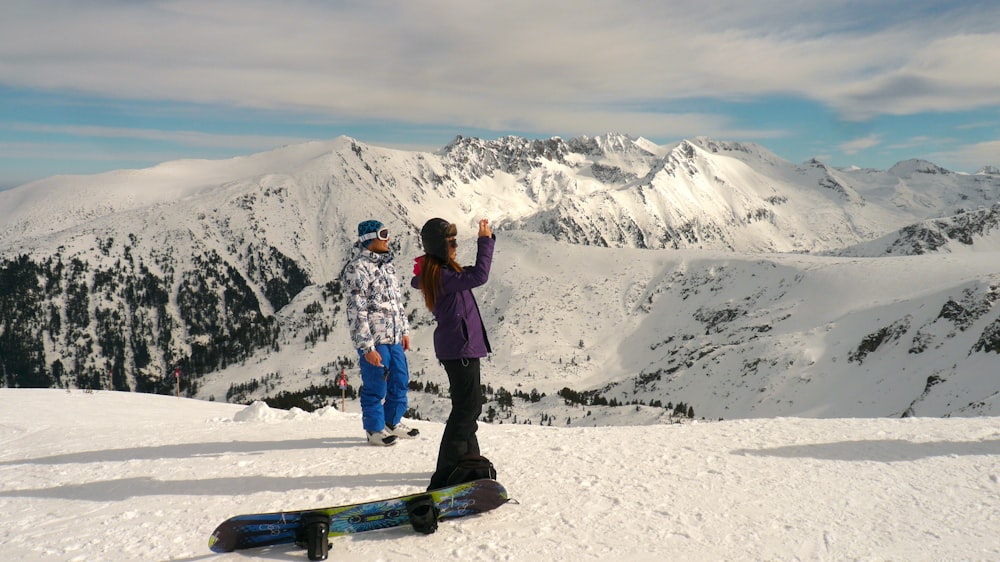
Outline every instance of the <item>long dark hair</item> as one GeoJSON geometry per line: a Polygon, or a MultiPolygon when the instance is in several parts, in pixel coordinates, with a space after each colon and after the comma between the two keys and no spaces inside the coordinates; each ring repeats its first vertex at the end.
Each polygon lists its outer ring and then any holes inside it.
{"type": "Polygon", "coordinates": [[[464,270],[454,259],[450,259],[446,263],[436,256],[425,254],[422,261],[421,266],[420,273],[418,277],[418,286],[423,294],[426,306],[432,313],[441,291],[441,281],[442,269],[447,268],[456,272],[460,272],[464,270]]]}

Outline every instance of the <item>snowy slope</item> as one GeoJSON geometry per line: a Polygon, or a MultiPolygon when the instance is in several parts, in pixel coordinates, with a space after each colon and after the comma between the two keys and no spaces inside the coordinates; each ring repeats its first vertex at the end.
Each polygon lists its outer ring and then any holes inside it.
{"type": "MultiPolygon", "coordinates": [[[[535,234],[504,232],[498,237],[493,278],[477,293],[495,351],[484,367],[484,384],[527,393],[535,390],[547,396],[538,402],[516,401],[501,419],[586,426],[615,422],[615,414],[605,408],[566,404],[558,394],[563,388],[594,392],[623,404],[688,403],[698,416],[712,419],[775,416],[967,416],[1000,414],[1000,388],[995,381],[995,334],[1000,322],[1000,256],[987,253],[866,259],[800,255],[592,248],[559,244],[535,234]],[[885,330],[892,334],[874,346],[872,340],[885,330]],[[939,381],[925,394],[929,378],[939,381]]],[[[343,347],[349,339],[342,323],[328,339],[313,346],[291,345],[251,366],[237,365],[204,377],[199,397],[222,400],[231,384],[278,374],[282,388],[298,389],[333,377],[320,373],[334,358],[351,353],[343,347]]],[[[414,348],[409,360],[413,380],[447,388],[447,380],[431,351],[432,319],[413,294],[414,348]]],[[[411,404],[427,419],[445,420],[450,404],[438,393],[410,392],[411,404]]],[[[659,423],[669,417],[662,407],[643,409],[645,423],[659,423]]],[[[460,255],[470,260],[471,237],[460,238],[460,255]]]]}
{"type": "Polygon", "coordinates": [[[4,194],[0,211],[0,224],[4,224],[3,239],[15,235],[31,237],[84,224],[96,218],[134,209],[156,207],[217,190],[221,186],[244,178],[283,173],[297,169],[315,158],[327,154],[346,141],[342,138],[328,142],[313,142],[283,147],[273,151],[225,160],[181,160],[164,163],[147,169],[114,171],[100,174],[75,176],[54,176],[31,183],[4,194]]]}
{"type": "MultiPolygon", "coordinates": [[[[816,160],[794,165],[756,145],[699,138],[666,146],[613,134],[567,140],[508,137],[494,141],[460,138],[433,154],[368,146],[346,137],[222,161],[178,161],[151,168],[80,177],[55,177],[0,193],[0,276],[1,329],[3,385],[118,388],[154,392],[172,392],[174,367],[184,370],[184,392],[202,398],[250,400],[324,384],[353,359],[336,280],[350,252],[358,221],[377,216],[389,226],[404,283],[411,259],[419,253],[418,227],[429,217],[444,216],[460,225],[460,261],[472,262],[474,222],[486,215],[497,225],[498,241],[494,277],[477,293],[496,350],[485,371],[493,402],[504,392],[546,395],[538,400],[518,400],[495,418],[585,427],[621,421],[622,409],[599,406],[600,399],[636,407],[644,424],[670,420],[670,404],[685,403],[707,419],[776,416],[1000,416],[994,361],[1000,350],[1000,310],[995,306],[1000,266],[990,210],[1000,197],[1000,177],[951,173],[925,161],[906,161],[887,171],[831,168],[816,160]],[[934,253],[877,259],[902,233],[930,224],[956,241],[934,253]],[[589,397],[584,404],[557,395],[564,388],[589,397]],[[235,386],[265,381],[254,390],[230,393],[235,386]]],[[[445,379],[430,350],[431,319],[414,292],[407,292],[414,325],[413,380],[441,385],[445,379]]],[[[447,414],[447,400],[433,391],[410,393],[417,415],[439,421],[447,414]]]]}
{"type": "MultiPolygon", "coordinates": [[[[499,479],[516,501],[487,514],[441,524],[436,534],[424,536],[402,528],[333,539],[330,560],[425,560],[430,558],[476,560],[815,560],[992,560],[1000,557],[1000,435],[996,417],[968,419],[776,419],[597,428],[564,428],[512,425],[482,425],[480,432],[484,452],[497,464],[499,479]]],[[[310,414],[133,393],[0,389],[0,557],[6,560],[124,561],[141,560],[306,560],[305,552],[290,546],[214,556],[208,549],[208,536],[218,523],[234,514],[350,503],[419,491],[427,484],[443,425],[414,420],[422,436],[385,450],[362,443],[360,414],[329,409],[310,414]]]]}
{"type": "Polygon", "coordinates": [[[917,255],[935,252],[940,253],[989,252],[1000,250],[1000,203],[989,207],[966,211],[953,216],[923,221],[870,241],[832,252],[834,255],[878,257],[889,255],[917,255]]]}

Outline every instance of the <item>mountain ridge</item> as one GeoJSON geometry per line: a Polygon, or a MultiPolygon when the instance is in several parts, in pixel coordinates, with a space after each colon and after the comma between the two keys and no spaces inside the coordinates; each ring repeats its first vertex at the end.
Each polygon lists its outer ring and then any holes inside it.
{"type": "MultiPolygon", "coordinates": [[[[437,215],[458,223],[464,260],[477,219],[491,217],[499,237],[495,278],[480,291],[482,309],[499,342],[490,400],[499,416],[557,417],[583,405],[557,396],[564,387],[598,407],[602,401],[648,409],[652,421],[671,403],[684,402],[713,417],[755,417],[765,415],[978,415],[998,411],[983,360],[997,350],[993,292],[995,267],[974,258],[998,249],[995,222],[1000,176],[957,174],[923,161],[904,161],[887,171],[832,168],[815,159],[795,165],[754,144],[697,138],[663,146],[617,133],[566,140],[506,137],[492,141],[461,137],[434,153],[381,149],[345,136],[222,161],[177,161],[142,170],[43,180],[0,193],[1,364],[4,386],[75,386],[171,393],[174,367],[185,372],[184,391],[194,397],[244,400],[330,384],[331,373],[356,361],[343,324],[339,274],[352,250],[356,222],[378,216],[393,232],[392,250],[404,262],[419,254],[419,225],[437,215]],[[952,302],[979,312],[950,337],[941,319],[950,315],[869,313],[873,310],[953,310],[952,302]],[[858,407],[846,392],[824,407],[824,394],[802,389],[834,384],[847,379],[849,390],[883,396],[858,407]],[[261,379],[281,381],[248,392],[232,366],[259,363],[261,379]],[[903,288],[894,268],[907,268],[930,280],[903,288]],[[873,278],[894,288],[880,300],[865,298],[873,278]],[[547,396],[510,406],[503,392],[530,394],[531,389],[547,396]],[[886,381],[893,370],[909,371],[898,383],[878,386],[855,372],[886,381]],[[821,271],[835,271],[851,290],[836,289],[821,271]],[[947,348],[947,359],[928,361],[923,352],[947,348]],[[841,301],[828,307],[809,304],[832,294],[841,301]],[[878,268],[857,259],[891,256],[878,268]],[[789,352],[803,344],[813,351],[789,352]]],[[[426,387],[444,383],[427,346],[413,352],[414,381],[426,387]]],[[[434,392],[414,392],[415,415],[441,416],[447,405],[434,392]]],[[[431,318],[409,291],[407,305],[418,342],[429,335],[431,318]]],[[[324,400],[318,389],[308,399],[324,400]]]]}

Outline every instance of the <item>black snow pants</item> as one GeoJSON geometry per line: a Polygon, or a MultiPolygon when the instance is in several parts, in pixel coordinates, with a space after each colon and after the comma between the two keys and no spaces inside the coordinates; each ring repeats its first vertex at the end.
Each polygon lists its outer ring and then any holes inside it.
{"type": "Polygon", "coordinates": [[[442,436],[435,472],[432,476],[429,490],[444,486],[449,475],[457,463],[467,454],[480,455],[480,450],[476,433],[478,429],[477,421],[482,412],[482,398],[480,361],[477,357],[471,359],[441,360],[449,379],[452,408],[442,436]]]}

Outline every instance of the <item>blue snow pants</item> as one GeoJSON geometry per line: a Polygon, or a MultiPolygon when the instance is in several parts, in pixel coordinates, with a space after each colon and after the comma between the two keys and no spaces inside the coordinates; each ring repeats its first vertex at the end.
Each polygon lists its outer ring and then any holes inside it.
{"type": "Polygon", "coordinates": [[[396,426],[408,408],[407,396],[409,379],[407,362],[402,344],[377,345],[376,349],[382,358],[382,367],[373,366],[364,357],[363,351],[358,350],[362,382],[359,397],[362,410],[363,428],[368,432],[380,432],[386,425],[396,426]]]}

